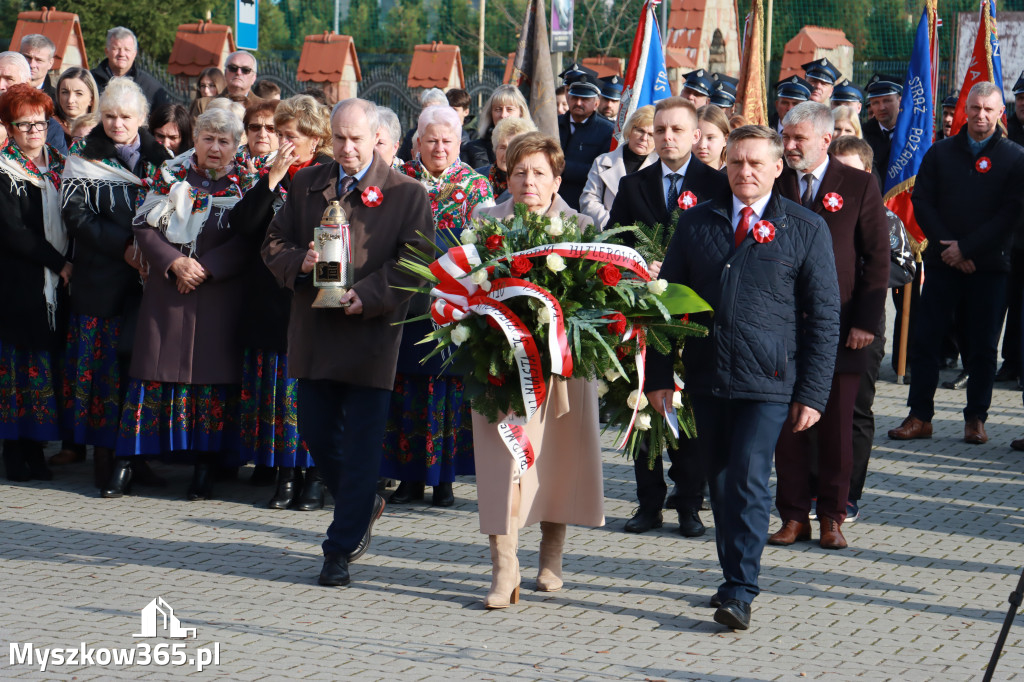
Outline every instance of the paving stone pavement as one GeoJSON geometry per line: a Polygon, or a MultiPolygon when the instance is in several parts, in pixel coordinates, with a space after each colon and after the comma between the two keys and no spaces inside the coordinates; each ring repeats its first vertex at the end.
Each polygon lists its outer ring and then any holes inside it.
{"type": "MultiPolygon", "coordinates": [[[[186,503],[187,467],[156,466],[172,483],[167,489],[116,500],[97,499],[87,464],[60,467],[53,482],[0,485],[0,679],[169,679],[190,674],[197,679],[280,680],[286,679],[667,680],[980,680],[1023,566],[1022,455],[1009,450],[1008,441],[1024,433],[1020,392],[1000,386],[987,427],[993,440],[983,447],[962,444],[962,392],[938,390],[935,438],[898,444],[884,435],[905,416],[906,387],[895,385],[886,361],[876,406],[878,433],[860,520],[845,527],[850,549],[828,552],[811,543],[766,550],[751,631],[735,634],[713,623],[707,602],[720,580],[712,530],[699,540],[681,538],[670,516],[662,530],[633,536],[621,529],[635,507],[631,467],[609,448],[604,453],[607,525],[599,529],[570,528],[565,551],[565,589],[556,593],[534,592],[540,530],[534,526],[521,533],[522,601],[511,609],[489,612],[481,608],[490,570],[486,538],[478,533],[475,490],[471,477],[455,485],[456,507],[389,506],[378,524],[370,552],[352,568],[353,586],[331,589],[315,585],[328,512],[273,511],[262,508],[272,491],[236,481],[218,486],[218,501],[186,503]],[[198,674],[186,666],[60,665],[46,669],[11,661],[10,643],[37,647],[131,647],[184,642],[187,657],[201,647],[219,646],[219,663],[198,674]],[[196,639],[138,638],[141,610],[157,596],[166,600],[183,626],[197,628],[196,639]]],[[[1024,619],[1017,619],[995,679],[1024,679],[1024,619]]]]}

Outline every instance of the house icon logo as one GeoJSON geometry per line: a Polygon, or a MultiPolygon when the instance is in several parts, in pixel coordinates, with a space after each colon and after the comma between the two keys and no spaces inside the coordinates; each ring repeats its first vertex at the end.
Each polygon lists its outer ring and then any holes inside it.
{"type": "Polygon", "coordinates": [[[162,597],[157,597],[144,607],[141,612],[141,633],[132,635],[137,638],[154,638],[162,635],[174,639],[196,638],[196,628],[187,628],[182,626],[178,618],[174,616],[173,609],[162,597]]]}

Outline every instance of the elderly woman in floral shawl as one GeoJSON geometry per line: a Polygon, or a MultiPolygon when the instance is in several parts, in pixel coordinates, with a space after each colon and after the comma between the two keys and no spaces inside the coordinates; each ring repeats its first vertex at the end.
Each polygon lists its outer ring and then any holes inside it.
{"type": "MultiPolygon", "coordinates": [[[[428,320],[405,325],[398,362],[398,371],[388,419],[381,476],[402,481],[389,501],[399,504],[422,499],[425,484],[433,486],[433,504],[444,507],[454,504],[452,485],[456,475],[473,475],[472,426],[468,400],[464,402],[462,380],[442,370],[439,356],[422,364],[428,346],[415,344],[433,329],[428,320]]],[[[426,189],[433,213],[438,245],[457,240],[461,230],[469,226],[475,207],[493,205],[493,194],[488,180],[459,160],[462,126],[458,114],[449,106],[432,106],[424,109],[419,116],[416,144],[419,156],[402,167],[403,172],[421,182],[426,189]]],[[[429,302],[418,297],[410,305],[410,318],[426,313],[429,302]]]]}
{"type": "Polygon", "coordinates": [[[118,469],[129,468],[126,459],[143,455],[163,455],[195,462],[195,472],[187,494],[189,500],[210,499],[212,474],[222,451],[235,449],[237,442],[237,398],[242,366],[237,335],[238,321],[247,282],[243,276],[250,257],[243,238],[232,226],[228,213],[241,198],[246,177],[240,174],[233,160],[242,134],[242,123],[229,111],[211,108],[196,120],[195,148],[164,163],[136,214],[134,233],[149,270],[138,317],[127,390],[116,451],[118,469]]]}

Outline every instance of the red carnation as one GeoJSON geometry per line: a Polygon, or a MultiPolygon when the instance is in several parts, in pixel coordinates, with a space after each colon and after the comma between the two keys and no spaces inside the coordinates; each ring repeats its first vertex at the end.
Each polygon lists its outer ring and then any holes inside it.
{"type": "Polygon", "coordinates": [[[515,256],[511,262],[510,267],[511,274],[516,277],[521,277],[534,267],[530,259],[523,256],[515,256]]]}
{"type": "Polygon", "coordinates": [[[627,318],[621,312],[617,312],[609,316],[605,316],[604,319],[608,319],[612,321],[606,326],[611,333],[618,335],[624,334],[627,328],[628,324],[627,318]]]}
{"type": "Polygon", "coordinates": [[[488,237],[485,243],[487,249],[493,251],[499,250],[503,245],[504,237],[501,235],[493,235],[488,237]]]}
{"type": "Polygon", "coordinates": [[[615,286],[621,279],[621,273],[617,267],[610,264],[606,264],[597,270],[597,275],[606,286],[615,286]]]}
{"type": "Polygon", "coordinates": [[[624,359],[629,356],[630,352],[629,348],[622,346],[618,346],[616,349],[617,356],[620,361],[624,359]]]}

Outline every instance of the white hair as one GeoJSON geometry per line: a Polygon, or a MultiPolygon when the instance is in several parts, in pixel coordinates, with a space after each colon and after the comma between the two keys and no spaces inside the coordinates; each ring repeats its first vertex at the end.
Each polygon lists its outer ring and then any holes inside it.
{"type": "Polygon", "coordinates": [[[444,91],[438,88],[431,88],[426,90],[421,94],[420,101],[422,107],[424,108],[437,105],[448,105],[448,101],[444,91]]]}
{"type": "Polygon", "coordinates": [[[227,111],[234,115],[241,121],[244,119],[245,111],[245,106],[239,102],[235,102],[225,97],[215,97],[209,101],[205,110],[215,109],[219,109],[227,111]]]}
{"type": "Polygon", "coordinates": [[[21,82],[28,82],[31,77],[31,70],[28,61],[21,53],[13,51],[0,52],[0,63],[7,61],[12,62],[20,69],[23,75],[21,82]]]}
{"type": "Polygon", "coordinates": [[[258,73],[258,63],[256,57],[251,53],[245,50],[238,50],[228,55],[227,59],[225,60],[225,64],[230,61],[234,57],[242,55],[246,56],[252,60],[253,66],[253,70],[258,73]]]}
{"type": "Polygon", "coordinates": [[[969,91],[968,98],[974,97],[975,96],[985,98],[997,93],[1002,97],[1002,92],[1000,88],[991,82],[987,81],[982,81],[975,84],[969,91]]]}
{"type": "Polygon", "coordinates": [[[114,112],[130,112],[136,114],[141,121],[141,126],[145,127],[149,112],[149,103],[142,89],[129,77],[115,77],[111,78],[99,99],[98,107],[99,113],[114,112]]]}
{"type": "Polygon", "coordinates": [[[233,138],[235,147],[240,143],[243,132],[242,120],[229,110],[216,107],[209,108],[197,118],[193,135],[196,139],[203,132],[207,131],[219,134],[228,134],[233,138]]]}
{"type": "Polygon", "coordinates": [[[23,37],[20,43],[20,50],[35,49],[45,49],[49,50],[51,57],[55,54],[56,48],[55,44],[47,36],[40,34],[30,34],[23,37]]]}
{"type": "Polygon", "coordinates": [[[806,101],[795,106],[787,113],[782,122],[784,127],[794,126],[806,122],[810,122],[816,134],[824,136],[834,133],[834,122],[831,108],[826,104],[810,101],[806,101]]]}
{"type": "Polygon", "coordinates": [[[429,125],[436,125],[449,127],[456,138],[461,140],[462,134],[462,128],[461,119],[457,112],[451,107],[446,105],[444,106],[436,105],[438,106],[430,106],[422,110],[418,119],[417,132],[417,136],[421,136],[429,125]]]}
{"type": "Polygon", "coordinates": [[[106,39],[106,47],[110,47],[111,43],[116,40],[122,40],[130,37],[134,42],[136,50],[138,49],[138,43],[137,36],[128,28],[121,26],[110,28],[107,32],[106,39]]]}
{"type": "Polygon", "coordinates": [[[346,111],[351,108],[358,108],[365,116],[369,128],[375,135],[381,126],[381,117],[379,113],[377,105],[370,101],[358,98],[350,98],[339,101],[335,104],[331,112],[331,123],[333,131],[333,124],[336,114],[342,111],[346,111]]]}
{"type": "Polygon", "coordinates": [[[378,106],[377,109],[381,124],[380,128],[385,130],[392,144],[402,140],[402,131],[400,121],[396,113],[391,109],[387,107],[378,106]]]}

